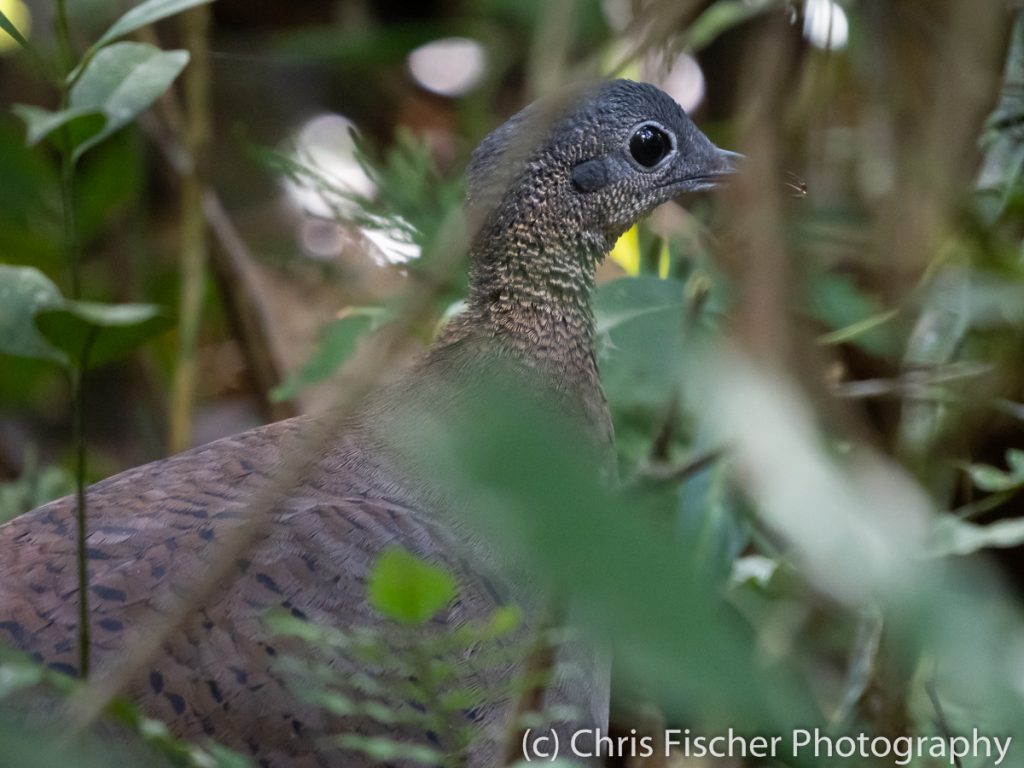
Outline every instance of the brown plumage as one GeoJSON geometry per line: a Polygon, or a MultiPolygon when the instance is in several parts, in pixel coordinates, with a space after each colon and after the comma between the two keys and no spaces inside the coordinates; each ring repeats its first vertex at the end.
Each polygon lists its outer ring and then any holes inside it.
{"type": "MultiPolygon", "coordinates": [[[[270,607],[322,624],[344,628],[379,623],[366,598],[366,571],[382,548],[394,543],[450,569],[458,579],[460,596],[434,623],[448,627],[488,615],[507,598],[525,602],[526,585],[498,577],[488,555],[440,505],[445,493],[411,466],[390,439],[411,414],[427,413],[458,430],[461,406],[478,372],[500,359],[529,385],[551,390],[585,436],[611,456],[611,423],[598,378],[590,301],[595,266],[622,231],[655,206],[687,190],[707,187],[728,168],[728,154],[715,149],[669,97],[652,87],[618,80],[576,94],[551,115],[529,107],[493,133],[478,147],[468,172],[469,212],[480,223],[471,248],[472,269],[468,310],[449,324],[427,354],[409,373],[368,400],[345,424],[304,479],[274,511],[267,533],[238,566],[238,577],[196,610],[129,690],[145,709],[184,737],[211,736],[267,767],[338,766],[373,764],[322,742],[323,734],[381,731],[372,721],[332,720],[291,693],[273,661],[293,644],[267,635],[261,619],[270,607]]],[[[161,601],[207,565],[246,507],[311,420],[300,418],[259,428],[112,477],[89,488],[89,561],[94,669],[111,669],[123,654],[126,631],[151,622],[161,601]]],[[[0,528],[0,637],[73,675],[77,670],[74,500],[67,497],[32,511],[0,528]]],[[[506,725],[508,701],[498,696],[465,714],[491,736],[479,738],[470,762],[487,766],[506,725]]],[[[598,678],[561,696],[582,707],[585,721],[598,724],[607,716],[604,683],[598,678]]],[[[514,675],[516,663],[479,670],[466,658],[466,681],[482,689],[514,675]]],[[[402,732],[401,738],[435,744],[437,734],[402,732]]]]}

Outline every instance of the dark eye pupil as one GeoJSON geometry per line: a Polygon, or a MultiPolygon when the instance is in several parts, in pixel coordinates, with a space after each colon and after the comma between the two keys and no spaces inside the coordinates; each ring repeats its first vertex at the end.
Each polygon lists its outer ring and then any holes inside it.
{"type": "Polygon", "coordinates": [[[671,147],[670,141],[664,132],[653,126],[646,125],[639,128],[630,139],[629,148],[632,157],[644,167],[651,168],[658,164],[668,153],[671,147]]]}

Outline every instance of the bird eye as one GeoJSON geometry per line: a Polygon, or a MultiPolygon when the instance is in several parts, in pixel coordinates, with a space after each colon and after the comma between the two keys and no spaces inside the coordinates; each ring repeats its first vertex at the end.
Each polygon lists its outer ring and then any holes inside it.
{"type": "Polygon", "coordinates": [[[630,138],[629,147],[630,154],[639,164],[647,168],[652,168],[667,156],[672,148],[671,140],[659,127],[647,124],[638,128],[630,138]]]}

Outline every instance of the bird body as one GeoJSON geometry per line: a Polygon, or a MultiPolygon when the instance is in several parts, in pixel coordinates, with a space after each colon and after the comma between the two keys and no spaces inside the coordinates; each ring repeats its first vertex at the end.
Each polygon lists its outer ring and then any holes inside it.
{"type": "MultiPolygon", "coordinates": [[[[588,443],[612,465],[612,427],[598,375],[590,300],[596,266],[621,232],[657,205],[687,190],[706,187],[728,169],[728,157],[705,138],[671,99],[651,86],[616,80],[574,94],[554,108],[528,107],[486,138],[468,168],[468,209],[474,228],[468,309],[448,324],[424,357],[401,378],[371,396],[339,429],[304,478],[275,509],[261,541],[238,563],[237,579],[223,585],[176,630],[147,670],[131,683],[131,695],[181,737],[209,736],[245,754],[264,768],[361,765],[356,756],[321,742],[324,735],[351,730],[368,733],[382,726],[352,718],[338,720],[296,696],[274,663],[290,642],[269,635],[262,618],[273,607],[318,624],[346,629],[380,624],[366,597],[366,575],[378,553],[395,544],[450,570],[459,584],[459,597],[433,620],[436,627],[456,627],[488,615],[506,600],[528,604],[524,632],[539,621],[528,585],[516,581],[446,506],[445,490],[415,468],[393,438],[407,420],[423,416],[456,429],[478,373],[503,364],[527,386],[550,392],[588,443]]],[[[162,605],[219,554],[218,546],[244,521],[247,505],[282,465],[315,418],[301,417],[249,431],[111,477],[89,488],[88,540],[93,664],[99,671],[115,668],[125,651],[127,633],[157,619],[162,605]]],[[[0,527],[0,637],[70,675],[78,672],[74,500],[66,497],[28,513],[0,527]]],[[[470,755],[473,766],[495,764],[495,746],[508,725],[508,696],[489,700],[467,714],[485,734],[470,755]]],[[[588,723],[599,724],[608,716],[605,683],[597,679],[568,695],[588,723]]],[[[514,676],[520,661],[476,671],[468,659],[466,677],[477,687],[514,676]]],[[[411,733],[407,738],[431,741],[432,735],[411,733]]]]}

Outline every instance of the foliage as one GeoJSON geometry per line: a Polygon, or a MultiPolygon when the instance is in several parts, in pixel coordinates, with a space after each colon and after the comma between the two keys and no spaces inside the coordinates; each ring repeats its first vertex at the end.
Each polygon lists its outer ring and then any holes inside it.
{"type": "Polygon", "coordinates": [[[41,768],[70,764],[91,768],[109,765],[111,760],[128,767],[159,765],[178,768],[251,768],[248,760],[218,745],[201,746],[179,740],[172,735],[164,723],[146,717],[130,701],[119,699],[113,703],[109,712],[111,722],[139,735],[138,742],[129,743],[123,732],[112,741],[110,728],[104,732],[106,739],[96,734],[78,734],[72,737],[58,731],[52,722],[38,722],[42,719],[27,717],[24,712],[32,707],[46,708],[54,697],[69,698],[81,693],[82,684],[61,672],[49,669],[22,654],[4,649],[0,653],[0,707],[5,713],[4,729],[0,733],[0,761],[4,764],[37,766],[41,768]]]}
{"type": "MultiPolygon", "coordinates": [[[[720,1],[658,5],[633,28],[609,25],[599,3],[584,2],[566,33],[565,62],[615,60],[625,42],[665,54],[705,52],[721,68],[709,128],[723,146],[770,148],[812,177],[808,199],[792,205],[770,199],[771,178],[758,178],[758,193],[723,197],[734,218],[724,223],[699,201],[686,218],[632,232],[629,276],[601,284],[595,302],[598,359],[616,430],[621,489],[608,488],[560,423],[522,393],[486,381],[465,414],[467,433],[422,435],[423,461],[463,500],[466,521],[524,570],[574,596],[581,622],[614,649],[625,686],[657,701],[671,723],[716,732],[731,726],[773,732],[815,724],[842,732],[937,734],[973,729],[1019,735],[1024,703],[1019,684],[1021,522],[1024,304],[1020,89],[1008,88],[983,130],[978,192],[955,166],[971,154],[954,126],[968,99],[954,75],[974,61],[953,44],[969,42],[970,25],[934,21],[945,48],[931,54],[903,13],[929,14],[925,4],[843,3],[852,31],[847,51],[791,50],[805,3],[720,1]],[[767,118],[756,111],[771,73],[749,57],[767,19],[784,31],[759,41],[792,70],[777,89],[786,93],[767,118]],[[740,240],[753,232],[774,232],[746,262],[740,240]],[[734,74],[752,91],[728,107],[734,74]],[[756,268],[776,250],[781,277],[756,268]],[[759,333],[781,343],[758,348],[759,333]]],[[[52,279],[74,260],[70,231],[95,255],[81,277],[90,297],[121,299],[120,263],[107,243],[129,205],[141,231],[132,246],[150,257],[166,226],[162,186],[134,135],[118,134],[168,89],[189,55],[122,38],[197,3],[147,0],[106,28],[76,28],[70,41],[93,40],[75,62],[0,21],[61,98],[57,109],[20,106],[33,153],[0,123],[0,260],[33,267],[0,266],[0,395],[24,410],[56,411],[43,369],[82,375],[88,366],[123,358],[169,324],[155,305],[92,304],[52,279]]],[[[356,154],[375,191],[360,197],[294,151],[253,150],[262,167],[319,192],[330,205],[330,221],[365,239],[386,232],[422,257],[388,269],[405,281],[421,281],[439,308],[457,308],[463,274],[439,267],[462,194],[459,172],[474,141],[540,85],[527,55],[547,62],[554,4],[480,0],[455,19],[389,25],[372,19],[277,30],[247,65],[260,71],[251,115],[220,114],[221,124],[262,123],[262,110],[314,86],[301,68],[275,79],[261,69],[282,66],[313,68],[370,118],[356,154]],[[492,68],[477,92],[444,109],[444,131],[465,137],[439,153],[395,124],[438,106],[419,94],[389,115],[390,100],[404,86],[404,57],[418,45],[456,32],[483,42],[492,68]]],[[[489,642],[502,659],[516,627],[508,613],[448,635],[431,632],[429,619],[453,599],[450,575],[396,551],[376,562],[368,600],[388,621],[381,630],[332,631],[292,617],[273,617],[272,627],[302,647],[282,663],[300,693],[327,712],[443,734],[444,749],[338,732],[338,742],[378,760],[460,761],[474,733],[452,659],[473,645],[489,642]],[[383,673],[382,689],[367,675],[339,676],[337,660],[383,673]]],[[[308,358],[271,390],[279,403],[328,378],[402,312],[386,298],[345,294],[346,309],[324,327],[308,358]]],[[[0,488],[0,515],[12,514],[67,490],[67,473],[28,460],[23,477],[0,488]]],[[[232,301],[257,301],[249,283],[228,277],[218,287],[209,338],[234,344],[232,301]]],[[[177,275],[155,269],[136,282],[144,301],[165,302],[177,275]]],[[[46,671],[26,663],[0,666],[0,688],[38,684],[46,671]]],[[[230,764],[217,750],[178,744],[168,749],[187,764],[230,764]]],[[[114,712],[134,730],[170,742],[164,728],[128,708],[114,712]]],[[[244,65],[225,55],[218,77],[231,78],[244,65]]],[[[4,733],[0,743],[27,754],[16,733],[4,733]]],[[[298,251],[282,235],[263,250],[298,251]]],[[[431,323],[410,332],[425,340],[436,330],[431,323]]],[[[1000,48],[994,35],[974,52],[1000,48]]],[[[287,268],[309,268],[298,256],[287,268]]]]}
{"type": "Polygon", "coordinates": [[[465,766],[469,748],[481,735],[472,711],[496,697],[509,697],[515,690],[508,680],[488,687],[468,687],[462,679],[459,662],[471,649],[482,664],[477,669],[508,666],[519,654],[507,641],[519,624],[518,610],[511,606],[496,609],[490,617],[442,633],[430,621],[458,597],[453,575],[399,548],[391,548],[377,557],[368,577],[367,600],[385,622],[340,630],[330,629],[290,615],[270,614],[267,624],[272,632],[303,641],[304,652],[284,656],[280,666],[299,696],[331,714],[351,718],[366,718],[386,726],[394,737],[367,736],[354,732],[341,732],[335,738],[340,747],[365,754],[378,761],[405,760],[428,765],[465,766]],[[423,742],[423,734],[428,734],[430,743],[423,742]]]}
{"type": "Polygon", "coordinates": [[[4,522],[49,501],[70,494],[74,489],[74,478],[65,470],[56,466],[39,466],[38,459],[33,449],[26,449],[26,454],[23,460],[23,470],[20,476],[14,481],[0,485],[0,522],[4,522]]]}

